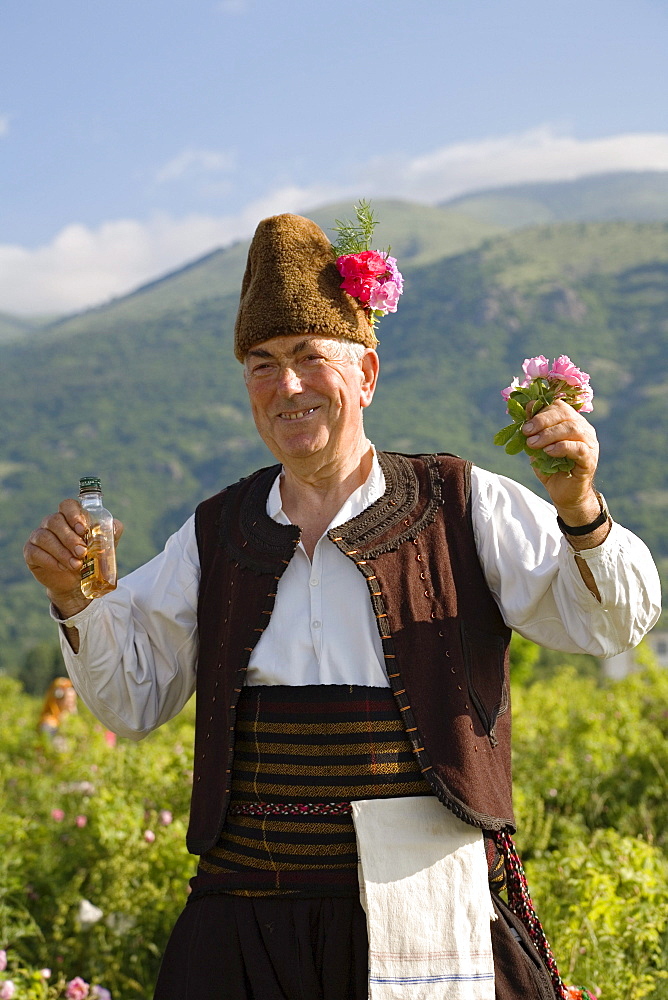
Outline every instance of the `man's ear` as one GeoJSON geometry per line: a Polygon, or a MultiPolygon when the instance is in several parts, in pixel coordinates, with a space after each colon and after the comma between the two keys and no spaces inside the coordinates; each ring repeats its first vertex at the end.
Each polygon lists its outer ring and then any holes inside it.
{"type": "Polygon", "coordinates": [[[372,401],[378,380],[379,370],[379,359],[376,351],[370,348],[365,351],[361,361],[362,376],[360,404],[362,408],[368,407],[372,401]]]}

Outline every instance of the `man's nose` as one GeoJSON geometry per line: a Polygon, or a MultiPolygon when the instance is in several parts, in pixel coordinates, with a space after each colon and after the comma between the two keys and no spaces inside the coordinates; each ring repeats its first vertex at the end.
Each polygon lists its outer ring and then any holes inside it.
{"type": "Polygon", "coordinates": [[[301,380],[295,370],[289,366],[285,366],[279,371],[278,382],[279,386],[283,391],[290,392],[296,392],[301,391],[301,380]]]}

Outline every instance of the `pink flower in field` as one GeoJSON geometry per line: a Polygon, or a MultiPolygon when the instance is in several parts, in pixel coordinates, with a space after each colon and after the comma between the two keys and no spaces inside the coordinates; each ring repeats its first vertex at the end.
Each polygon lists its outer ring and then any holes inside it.
{"type": "Polygon", "coordinates": [[[0,1000],[12,1000],[16,991],[15,983],[11,980],[5,980],[0,986],[0,1000]]]}
{"type": "Polygon", "coordinates": [[[63,810],[58,808],[56,808],[51,811],[51,816],[53,820],[57,822],[61,822],[64,818],[65,814],[63,810]]]}
{"type": "Polygon", "coordinates": [[[88,821],[86,816],[82,815],[78,815],[76,818],[76,826],[80,828],[84,828],[87,824],[88,821]]]}
{"type": "Polygon", "coordinates": [[[7,967],[7,955],[6,950],[0,948],[0,972],[4,972],[7,967]]]}
{"type": "Polygon", "coordinates": [[[151,844],[155,841],[156,837],[155,833],[152,830],[148,829],[144,831],[144,839],[147,843],[151,844]]]}
{"type": "Polygon", "coordinates": [[[67,983],[65,994],[66,1000],[85,1000],[89,995],[89,984],[84,981],[81,977],[76,977],[67,983]]]}
{"type": "Polygon", "coordinates": [[[91,992],[90,996],[91,1000],[112,1000],[110,991],[100,985],[96,984],[91,987],[91,992]]]}
{"type": "Polygon", "coordinates": [[[529,379],[539,377],[547,377],[549,371],[550,363],[548,359],[541,355],[531,358],[525,359],[522,366],[525,373],[529,379]]]}
{"type": "Polygon", "coordinates": [[[583,372],[573,364],[568,356],[562,355],[554,361],[552,367],[548,373],[548,377],[562,380],[573,386],[584,386],[589,383],[590,376],[587,373],[583,372]]]}
{"type": "Polygon", "coordinates": [[[49,968],[44,968],[40,970],[40,974],[43,979],[48,979],[50,978],[52,974],[52,970],[49,968]]]}
{"type": "Polygon", "coordinates": [[[159,821],[161,825],[166,826],[170,825],[173,820],[173,815],[171,811],[166,809],[162,809],[159,814],[159,821]]]}

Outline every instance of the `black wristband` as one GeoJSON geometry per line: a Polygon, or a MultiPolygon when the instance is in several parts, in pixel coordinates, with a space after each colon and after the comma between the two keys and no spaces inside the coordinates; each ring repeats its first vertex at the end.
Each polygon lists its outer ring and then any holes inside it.
{"type": "Polygon", "coordinates": [[[604,524],[609,520],[610,516],[605,500],[602,494],[595,492],[597,498],[600,506],[600,513],[593,521],[585,525],[573,526],[569,526],[562,520],[560,516],[557,516],[557,522],[561,531],[572,536],[582,536],[591,533],[604,524]]]}

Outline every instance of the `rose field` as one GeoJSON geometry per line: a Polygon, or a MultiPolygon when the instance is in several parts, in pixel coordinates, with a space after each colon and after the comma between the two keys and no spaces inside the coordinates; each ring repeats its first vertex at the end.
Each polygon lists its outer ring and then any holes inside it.
{"type": "MultiPolygon", "coordinates": [[[[184,846],[191,778],[192,704],[178,718],[140,744],[108,741],[102,728],[82,706],[78,716],[69,718],[55,743],[35,731],[40,702],[24,693],[17,681],[0,676],[0,769],[2,784],[0,883],[0,998],[135,1000],[150,997],[162,950],[174,920],[187,899],[187,886],[196,864],[184,846]]],[[[668,987],[668,673],[650,665],[623,681],[606,684],[569,666],[536,670],[536,648],[520,640],[514,647],[515,772],[518,843],[534,899],[566,982],[584,985],[605,1000],[666,1000],[668,987]]]]}

